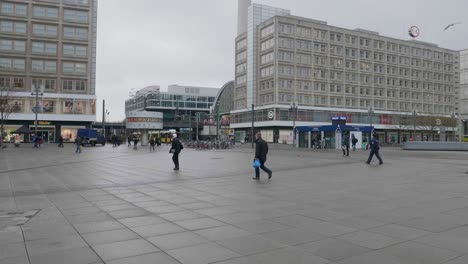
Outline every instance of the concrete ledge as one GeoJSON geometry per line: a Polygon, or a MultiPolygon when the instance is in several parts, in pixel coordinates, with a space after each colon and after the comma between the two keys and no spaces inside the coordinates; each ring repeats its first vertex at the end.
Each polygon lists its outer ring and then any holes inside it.
{"type": "Polygon", "coordinates": [[[439,151],[468,151],[468,143],[460,142],[406,142],[406,143],[402,148],[405,150],[418,150],[439,151]]]}

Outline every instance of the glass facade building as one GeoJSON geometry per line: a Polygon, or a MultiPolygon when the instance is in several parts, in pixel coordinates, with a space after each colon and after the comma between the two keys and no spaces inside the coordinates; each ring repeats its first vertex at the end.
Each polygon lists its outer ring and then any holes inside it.
{"type": "MultiPolygon", "coordinates": [[[[170,85],[167,92],[163,92],[149,91],[145,93],[141,93],[125,101],[125,108],[126,112],[133,111],[143,111],[141,110],[163,112],[164,114],[165,127],[173,128],[181,125],[176,121],[190,121],[192,117],[194,117],[197,112],[209,113],[214,103],[217,94],[219,90],[218,88],[199,87],[172,85],[170,85]]],[[[190,123],[184,125],[191,127],[190,123]]]]}

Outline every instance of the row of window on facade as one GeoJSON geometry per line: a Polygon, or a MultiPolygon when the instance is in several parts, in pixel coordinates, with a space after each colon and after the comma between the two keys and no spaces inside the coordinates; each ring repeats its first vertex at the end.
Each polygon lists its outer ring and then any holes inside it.
{"type": "MultiPolygon", "coordinates": [[[[18,17],[28,17],[28,5],[19,3],[1,2],[0,5],[0,15],[8,15],[18,17]]],[[[58,19],[59,15],[59,7],[52,7],[36,5],[33,5],[32,10],[32,17],[42,19],[50,19],[54,20],[58,19]]],[[[89,19],[89,15],[88,11],[68,9],[63,9],[63,21],[87,23],[89,19]]]]}
{"type": "MultiPolygon", "coordinates": [[[[455,80],[454,75],[450,74],[445,74],[434,72],[420,71],[402,68],[399,69],[399,74],[401,78],[399,79],[396,73],[389,72],[396,77],[388,77],[370,74],[336,71],[317,68],[314,69],[306,67],[297,67],[285,65],[279,65],[277,75],[280,76],[285,76],[310,79],[319,80],[345,81],[349,82],[369,84],[378,84],[397,85],[398,81],[400,82],[400,86],[407,87],[411,84],[412,88],[422,88],[423,81],[430,81],[444,83],[454,84],[455,80]],[[403,79],[405,78],[419,79],[411,81],[403,79]]],[[[260,78],[267,78],[275,75],[275,66],[272,65],[267,67],[261,68],[260,73],[260,78]]],[[[246,82],[246,75],[239,75],[236,79],[238,86],[246,82]]],[[[390,68],[393,72],[397,68],[390,68]]],[[[367,64],[364,67],[369,67],[367,64]]]]}
{"type": "MultiPolygon", "coordinates": [[[[404,44],[392,43],[388,41],[367,38],[354,35],[344,34],[336,32],[299,26],[295,26],[291,24],[286,24],[280,23],[278,27],[278,32],[282,34],[293,35],[295,27],[296,37],[302,37],[321,41],[338,43],[356,46],[358,46],[369,49],[371,48],[379,50],[405,54],[418,57],[433,58],[439,60],[444,60],[448,62],[453,62],[454,58],[452,54],[445,53],[428,49],[417,47],[412,47],[404,44]]],[[[274,30],[275,24],[271,24],[261,30],[261,39],[270,36],[275,32],[274,30]]],[[[246,46],[240,39],[237,46],[238,50],[246,46]]],[[[307,43],[311,43],[309,40],[307,43]]]]}
{"type": "MultiPolygon", "coordinates": [[[[41,108],[41,113],[48,114],[83,114],[95,114],[95,100],[88,100],[66,99],[44,98],[40,98],[37,105],[41,108]]],[[[36,104],[35,99],[11,98],[9,102],[10,109],[12,113],[33,113],[32,109],[36,104]]]]}
{"type": "MultiPolygon", "coordinates": [[[[19,40],[0,38],[0,52],[17,53],[26,53],[26,46],[27,42],[23,40],[19,40]]],[[[58,44],[54,43],[38,41],[31,41],[31,54],[46,55],[57,56],[58,44]]],[[[88,50],[87,46],[81,45],[67,44],[63,44],[62,49],[62,54],[64,57],[68,57],[87,58],[88,50]]]]}
{"type": "MultiPolygon", "coordinates": [[[[30,90],[26,89],[27,85],[24,77],[12,77],[0,76],[0,88],[5,89],[12,89],[18,91],[30,90]]],[[[38,88],[43,89],[42,92],[57,92],[57,80],[55,79],[36,78],[32,78],[30,87],[31,92],[34,91],[35,87],[40,87],[38,88]]],[[[87,80],[78,80],[64,79],[61,80],[62,86],[62,91],[67,92],[73,92],[71,91],[80,92],[85,92],[87,87],[87,80]]]]}
{"type": "MultiPolygon", "coordinates": [[[[360,91],[360,95],[370,95],[370,92],[363,92],[366,91],[370,91],[374,89],[374,96],[385,96],[383,92],[376,92],[379,91],[383,91],[388,90],[389,92],[386,96],[391,97],[398,98],[394,91],[400,91],[400,98],[408,99],[411,97],[406,96],[402,96],[402,94],[409,93],[418,94],[423,92],[428,93],[438,93],[453,97],[455,90],[453,85],[434,84],[432,83],[411,81],[407,80],[401,80],[401,87],[407,87],[411,82],[411,90],[407,89],[399,89],[396,87],[388,87],[388,88],[376,86],[373,88],[367,86],[349,85],[345,85],[337,83],[315,82],[301,80],[283,79],[279,79],[276,88],[274,80],[262,81],[259,86],[260,91],[268,90],[277,88],[280,90],[286,90],[293,91],[294,88],[297,91],[312,91],[326,93],[334,93],[359,94],[355,91],[360,91]],[[416,90],[416,88],[423,88],[416,90]]],[[[235,89],[240,89],[241,87],[235,89]]]]}
{"type": "MultiPolygon", "coordinates": [[[[297,53],[285,51],[279,51],[277,57],[278,61],[292,63],[308,65],[313,63],[322,66],[329,66],[337,68],[344,68],[357,70],[358,61],[356,60],[316,55],[312,56],[308,54],[297,53]]],[[[440,71],[448,72],[452,73],[454,69],[452,64],[436,62],[405,57],[400,57],[388,54],[387,59],[394,64],[398,64],[401,66],[409,66],[440,71]]],[[[383,59],[384,54],[380,54],[374,53],[375,60],[374,65],[379,66],[372,68],[373,62],[360,61],[360,66],[361,64],[360,70],[365,71],[372,71],[384,73],[385,65],[377,63],[379,62],[386,63],[383,59]]],[[[275,52],[271,52],[261,56],[260,60],[261,66],[275,61],[275,52]]],[[[242,63],[238,66],[246,64],[242,63]]],[[[392,68],[396,66],[388,66],[392,68]]]]}
{"type": "Polygon", "coordinates": [[[397,111],[395,110],[407,111],[415,109],[421,112],[430,113],[450,113],[453,109],[453,105],[449,104],[449,102],[442,103],[428,102],[410,102],[392,101],[383,99],[361,98],[359,99],[328,95],[306,95],[298,94],[295,99],[293,94],[289,94],[279,93],[277,101],[275,99],[273,94],[263,94],[259,96],[260,102],[259,100],[260,105],[267,105],[276,103],[283,104],[289,104],[294,101],[301,105],[333,107],[352,108],[360,108],[365,109],[371,106],[378,110],[388,110],[397,111]]]}
{"type": "MultiPolygon", "coordinates": [[[[31,62],[31,72],[57,74],[57,61],[53,60],[36,60],[32,59],[31,62]]],[[[0,70],[9,71],[19,71],[24,72],[26,69],[25,63],[25,59],[1,58],[0,56],[0,70]]],[[[62,62],[62,74],[69,74],[86,75],[87,71],[87,63],[67,62],[62,62]]]]}
{"type": "MultiPolygon", "coordinates": [[[[323,43],[314,43],[312,46],[312,42],[304,40],[284,38],[280,37],[278,40],[278,44],[279,48],[302,50],[303,51],[312,51],[319,53],[329,53],[332,55],[344,56],[354,58],[358,58],[370,60],[374,59],[375,60],[384,62],[386,57],[386,62],[397,64],[399,56],[390,54],[386,55],[386,53],[382,52],[368,50],[349,47],[345,47],[323,43]]],[[[429,66],[433,59],[434,58],[411,58],[405,54],[400,56],[399,64],[410,65],[417,67],[426,67],[425,63],[429,66]]],[[[262,52],[266,51],[273,48],[275,44],[275,39],[271,38],[261,43],[260,47],[262,52]]],[[[238,53],[237,61],[240,61],[246,58],[246,51],[238,53]]],[[[445,63],[452,63],[452,60],[446,60],[445,63]]],[[[435,58],[436,61],[444,62],[443,60],[435,58]]]]}
{"type": "MultiPolygon", "coordinates": [[[[28,27],[27,23],[23,22],[4,20],[0,20],[0,32],[7,34],[20,34],[25,35],[28,27]]],[[[45,24],[33,23],[32,26],[32,36],[43,37],[57,38],[58,34],[58,25],[45,24]]],[[[64,38],[80,40],[88,40],[88,28],[81,27],[63,26],[63,36],[64,38]]]]}

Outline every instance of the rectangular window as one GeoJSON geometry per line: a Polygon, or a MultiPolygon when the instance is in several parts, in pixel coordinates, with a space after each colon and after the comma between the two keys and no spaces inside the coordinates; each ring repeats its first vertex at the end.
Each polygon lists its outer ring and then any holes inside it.
{"type": "Polygon", "coordinates": [[[0,69],[5,70],[11,70],[24,71],[25,69],[25,60],[23,59],[16,59],[4,58],[0,58],[0,69]]]}
{"type": "Polygon", "coordinates": [[[84,22],[88,22],[88,13],[87,11],[83,11],[66,9],[64,11],[64,20],[67,21],[73,21],[84,22]]]}
{"type": "Polygon", "coordinates": [[[84,40],[86,40],[88,37],[88,30],[87,28],[69,27],[64,27],[64,37],[69,38],[84,40]]]}
{"type": "Polygon", "coordinates": [[[25,41],[13,40],[4,39],[0,39],[0,51],[11,52],[25,52],[25,41]]]}
{"type": "Polygon", "coordinates": [[[2,14],[20,16],[27,16],[27,5],[21,4],[6,3],[2,2],[4,3],[0,3],[1,7],[0,6],[0,11],[2,14]]]}
{"type": "Polygon", "coordinates": [[[57,26],[52,25],[38,24],[33,24],[33,34],[35,35],[51,37],[56,37],[57,35],[57,26]]]}
{"type": "Polygon", "coordinates": [[[87,65],[84,63],[80,63],[64,62],[63,65],[63,73],[66,74],[86,74],[87,70],[87,65]]]}
{"type": "Polygon", "coordinates": [[[32,60],[32,71],[35,72],[41,72],[52,73],[56,73],[56,61],[50,61],[36,60],[32,60]]]}
{"type": "Polygon", "coordinates": [[[64,56],[79,57],[86,57],[87,53],[87,48],[86,46],[72,45],[64,44],[63,47],[63,54],[64,56]]]}
{"type": "Polygon", "coordinates": [[[10,33],[17,33],[22,34],[26,33],[26,23],[20,22],[15,22],[11,21],[1,20],[0,23],[0,30],[1,32],[10,33]]]}
{"type": "Polygon", "coordinates": [[[62,89],[66,91],[70,91],[73,90],[73,81],[71,80],[63,80],[63,84],[62,89]]]}
{"type": "Polygon", "coordinates": [[[57,44],[53,43],[37,42],[33,42],[32,45],[32,52],[37,54],[41,54],[56,55],[57,51],[57,44]]]}
{"type": "Polygon", "coordinates": [[[58,8],[47,7],[41,6],[34,6],[33,9],[33,16],[35,17],[51,19],[57,19],[58,17],[58,8]]]}

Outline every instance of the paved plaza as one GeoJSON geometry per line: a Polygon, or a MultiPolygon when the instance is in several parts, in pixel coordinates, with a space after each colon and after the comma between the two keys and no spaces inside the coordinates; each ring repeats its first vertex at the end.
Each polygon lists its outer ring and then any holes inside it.
{"type": "Polygon", "coordinates": [[[83,154],[75,154],[71,144],[62,149],[52,144],[34,151],[28,145],[0,150],[0,264],[49,264],[53,263],[82,264],[108,263],[113,264],[177,264],[258,264],[458,264],[468,264],[468,153],[454,152],[405,152],[395,148],[383,148],[381,152],[385,165],[366,165],[367,152],[360,151],[352,152],[349,158],[343,157],[340,151],[297,150],[271,146],[267,164],[274,172],[270,182],[263,173],[259,182],[252,180],[252,150],[246,147],[223,151],[200,151],[184,149],[181,155],[181,171],[174,171],[168,146],[161,146],[154,154],[144,147],[135,152],[128,146],[84,148],[83,154]]]}

